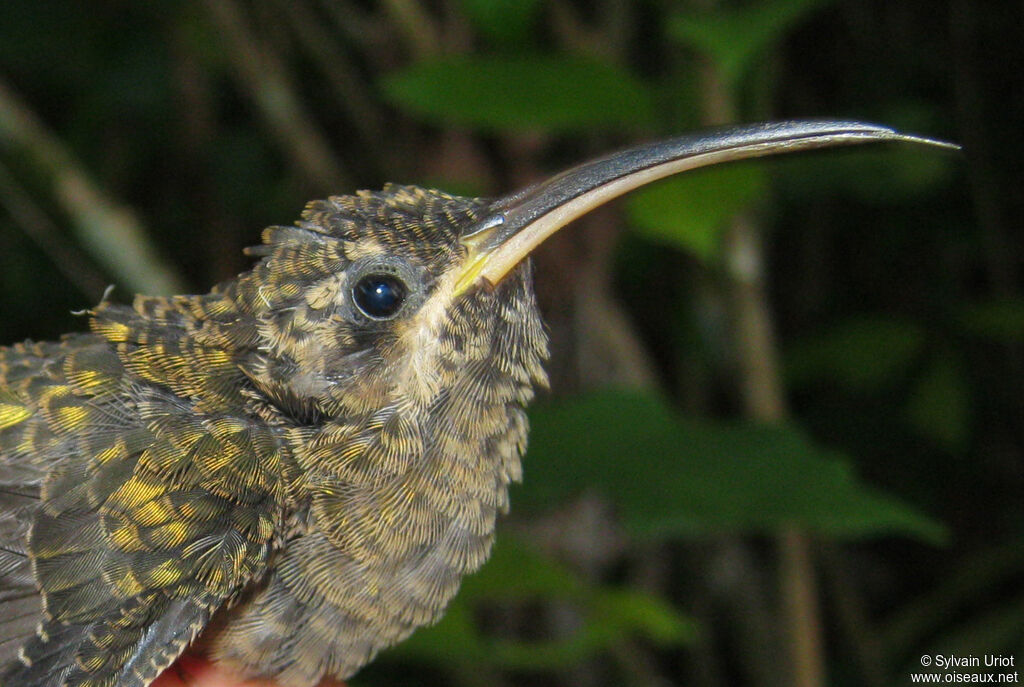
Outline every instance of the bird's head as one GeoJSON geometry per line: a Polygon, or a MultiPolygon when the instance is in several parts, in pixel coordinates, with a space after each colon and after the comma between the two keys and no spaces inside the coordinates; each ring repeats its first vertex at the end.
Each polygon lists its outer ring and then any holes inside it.
{"type": "Polygon", "coordinates": [[[468,378],[478,394],[501,378],[525,387],[545,382],[541,366],[547,344],[533,295],[528,255],[548,236],[596,206],[649,182],[684,171],[727,161],[800,150],[877,141],[935,142],[900,134],[888,128],[851,122],[784,122],[716,130],[635,147],[577,166],[523,191],[498,199],[470,199],[410,186],[389,185],[381,192],[364,192],[311,203],[295,227],[272,227],[264,233],[265,244],[251,251],[265,258],[241,285],[241,295],[260,319],[261,367],[254,374],[282,402],[308,413],[333,415],[371,410],[400,396],[406,404],[428,406],[460,380],[468,378]]]}
{"type": "Polygon", "coordinates": [[[260,353],[253,371],[254,380],[279,404],[300,416],[364,415],[394,402],[426,407],[467,373],[514,367],[526,386],[543,381],[541,363],[546,354],[546,341],[533,295],[529,263],[525,261],[495,285],[463,287],[470,251],[464,242],[469,229],[486,220],[493,203],[416,187],[391,184],[378,192],[366,191],[310,203],[296,226],[267,228],[263,245],[249,251],[265,258],[239,283],[238,296],[258,318],[260,353]]]}

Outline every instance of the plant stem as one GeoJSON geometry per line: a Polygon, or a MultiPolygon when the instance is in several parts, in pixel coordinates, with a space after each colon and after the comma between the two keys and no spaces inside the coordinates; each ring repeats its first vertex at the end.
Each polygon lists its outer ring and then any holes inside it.
{"type": "Polygon", "coordinates": [[[207,0],[206,4],[209,14],[226,41],[225,53],[233,64],[239,83],[248,94],[270,130],[280,140],[280,149],[313,188],[320,192],[352,187],[332,151],[329,144],[304,108],[283,61],[251,31],[242,8],[233,0],[207,0]]]}
{"type": "Polygon", "coordinates": [[[45,177],[58,206],[71,217],[78,238],[94,258],[106,267],[115,278],[131,290],[155,295],[177,293],[183,290],[176,273],[161,260],[148,239],[146,230],[134,212],[109,197],[92,178],[83,166],[50,130],[37,118],[35,114],[4,82],[0,80],[0,148],[15,151],[32,165],[36,171],[45,177]]]}
{"type": "MultiPolygon", "coordinates": [[[[747,417],[761,423],[784,423],[788,414],[782,384],[770,307],[764,285],[763,252],[760,240],[760,229],[749,216],[741,214],[733,218],[725,233],[724,258],[730,284],[740,390],[747,417]]],[[[814,570],[811,542],[807,534],[791,526],[780,533],[778,539],[780,606],[790,663],[788,679],[779,682],[794,687],[822,687],[824,683],[824,663],[817,586],[814,570]]],[[[704,118],[709,126],[735,121],[738,108],[728,82],[709,57],[703,70],[704,118]]]]}

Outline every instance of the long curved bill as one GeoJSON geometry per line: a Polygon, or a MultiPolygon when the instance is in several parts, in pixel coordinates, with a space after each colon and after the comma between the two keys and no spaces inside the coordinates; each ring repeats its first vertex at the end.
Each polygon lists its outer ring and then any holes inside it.
{"type": "Polygon", "coordinates": [[[467,231],[462,240],[468,251],[467,261],[456,285],[456,294],[483,280],[494,286],[537,246],[558,230],[582,215],[618,196],[657,180],[689,170],[735,160],[822,148],[878,142],[902,142],[958,149],[955,144],[904,134],[884,126],[850,121],[786,121],[744,126],[722,128],[637,146],[579,165],[524,190],[494,201],[488,216],[467,231]]]}

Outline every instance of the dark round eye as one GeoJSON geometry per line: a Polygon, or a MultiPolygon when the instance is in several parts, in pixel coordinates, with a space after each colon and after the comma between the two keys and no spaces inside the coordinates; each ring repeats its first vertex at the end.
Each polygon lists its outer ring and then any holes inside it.
{"type": "Polygon", "coordinates": [[[361,311],[368,316],[375,319],[387,319],[393,317],[400,309],[407,295],[407,288],[401,281],[392,275],[384,274],[371,274],[363,277],[356,283],[353,289],[353,299],[361,311]]]}

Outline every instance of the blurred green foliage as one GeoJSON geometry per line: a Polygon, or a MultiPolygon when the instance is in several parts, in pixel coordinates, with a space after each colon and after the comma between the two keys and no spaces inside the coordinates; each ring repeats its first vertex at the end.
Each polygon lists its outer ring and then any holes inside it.
{"type": "Polygon", "coordinates": [[[538,254],[538,291],[552,328],[554,396],[535,407],[524,485],[513,492],[513,514],[489,564],[469,580],[445,620],[383,656],[353,684],[789,685],[776,534],[792,528],[811,533],[828,679],[832,685],[903,685],[921,653],[1024,654],[1024,455],[1024,327],[1021,147],[1024,95],[1019,88],[1021,8],[1004,3],[777,0],[738,2],[637,2],[238,0],[138,3],[5,2],[0,13],[0,159],[0,341],[51,337],[86,324],[68,313],[96,302],[108,282],[124,286],[140,268],[76,232],[89,215],[62,197],[51,181],[69,165],[47,165],[39,137],[13,134],[12,104],[31,114],[112,207],[125,209],[147,229],[135,246],[199,290],[246,267],[241,251],[266,224],[291,222],[306,199],[399,181],[503,193],[593,155],[636,141],[680,133],[710,120],[826,116],[860,117],[962,142],[963,157],[895,146],[720,168],[660,182],[552,242],[538,254]],[[724,238],[737,211],[761,226],[764,267],[791,417],[779,426],[751,422],[740,409],[738,351],[724,238]],[[643,390],[602,386],[640,358],[650,381],[643,390]],[[608,507],[595,536],[572,506],[593,498],[608,507]],[[613,294],[616,305],[593,311],[594,295],[613,294]],[[288,112],[301,114],[303,126],[289,127],[288,112]]]}
{"type": "Polygon", "coordinates": [[[506,57],[450,57],[421,62],[388,76],[383,85],[384,93],[401,108],[432,123],[448,126],[466,126],[487,133],[598,131],[647,124],[652,118],[651,97],[644,85],[629,74],[613,65],[588,58],[522,55],[506,57]]]}
{"type": "Polygon", "coordinates": [[[835,0],[777,0],[736,5],[705,6],[681,11],[669,17],[667,35],[681,44],[703,55],[719,69],[728,88],[738,89],[744,76],[750,73],[773,47],[777,46],[794,27],[816,10],[835,0]]]}
{"type": "Polygon", "coordinates": [[[851,393],[871,393],[883,388],[908,369],[915,356],[919,356],[925,344],[926,334],[918,323],[866,316],[846,319],[828,331],[817,333],[803,341],[794,342],[787,352],[786,380],[795,388],[823,381],[830,382],[851,393]]]}
{"type": "Polygon", "coordinates": [[[442,655],[465,671],[514,670],[541,671],[567,668],[593,658],[628,639],[645,640],[660,646],[675,646],[694,639],[696,631],[693,623],[657,596],[634,590],[590,583],[573,572],[513,538],[497,544],[491,559],[480,573],[468,578],[443,619],[435,628],[420,633],[391,651],[397,656],[431,664],[442,655]],[[476,621],[478,613],[501,604],[565,604],[579,614],[579,624],[564,636],[530,641],[501,639],[487,635],[476,621]]]}
{"type": "Polygon", "coordinates": [[[637,539],[751,532],[773,533],[793,523],[834,538],[896,533],[936,543],[946,539],[941,525],[858,482],[847,459],[815,446],[795,428],[745,422],[727,425],[677,417],[664,403],[654,398],[623,391],[608,391],[557,404],[541,406],[533,414],[528,482],[520,501],[525,507],[550,508],[567,501],[581,489],[596,490],[615,505],[623,521],[637,539]]]}
{"type": "Polygon", "coordinates": [[[728,166],[703,170],[684,176],[673,177],[637,190],[626,200],[626,208],[633,228],[644,237],[687,252],[711,265],[720,257],[722,234],[728,218],[746,209],[751,202],[764,197],[767,186],[767,175],[763,169],[750,164],[737,164],[728,166]]]}

